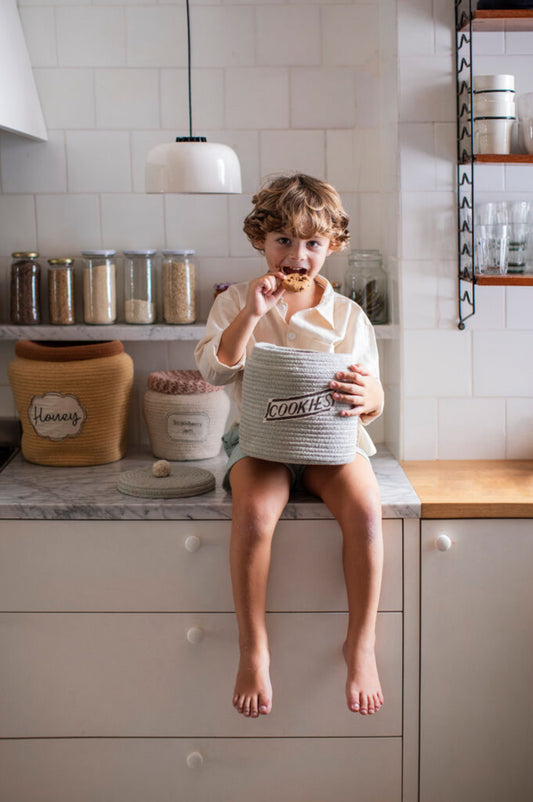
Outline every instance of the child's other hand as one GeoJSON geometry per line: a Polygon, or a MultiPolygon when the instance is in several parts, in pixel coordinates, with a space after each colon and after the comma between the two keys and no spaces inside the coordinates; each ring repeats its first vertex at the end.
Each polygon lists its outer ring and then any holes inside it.
{"type": "Polygon", "coordinates": [[[334,395],[335,399],[351,405],[352,409],[340,411],[341,416],[359,416],[363,423],[379,414],[383,403],[384,395],[382,386],[380,381],[369,373],[364,367],[358,364],[349,365],[348,371],[337,373],[335,379],[330,382],[329,387],[335,390],[334,395]]]}
{"type": "Polygon", "coordinates": [[[251,281],[249,287],[247,302],[247,307],[251,315],[261,317],[273,307],[277,304],[279,298],[285,291],[281,286],[280,281],[283,277],[282,273],[278,275],[270,272],[262,276],[251,281]]]}

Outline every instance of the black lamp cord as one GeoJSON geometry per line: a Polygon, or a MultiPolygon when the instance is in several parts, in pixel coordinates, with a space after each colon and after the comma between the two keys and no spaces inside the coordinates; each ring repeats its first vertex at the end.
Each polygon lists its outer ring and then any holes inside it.
{"type": "Polygon", "coordinates": [[[192,100],[191,77],[191,48],[190,25],[190,15],[189,0],[186,0],[187,30],[187,42],[188,64],[188,95],[189,117],[189,137],[192,138],[192,100]]]}

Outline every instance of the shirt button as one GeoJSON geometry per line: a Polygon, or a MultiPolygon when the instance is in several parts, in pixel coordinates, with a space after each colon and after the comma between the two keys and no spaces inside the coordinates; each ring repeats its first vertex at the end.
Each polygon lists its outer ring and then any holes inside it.
{"type": "Polygon", "coordinates": [[[291,341],[296,339],[296,333],[291,331],[291,332],[288,333],[288,339],[291,340],[291,341]]]}

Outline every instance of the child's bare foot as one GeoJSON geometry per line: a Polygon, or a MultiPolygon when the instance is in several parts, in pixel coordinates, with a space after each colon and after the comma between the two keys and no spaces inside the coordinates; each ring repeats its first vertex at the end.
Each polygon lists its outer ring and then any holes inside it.
{"type": "Polygon", "coordinates": [[[358,712],[363,715],[372,714],[380,709],[384,702],[377,667],[374,648],[370,645],[359,644],[351,648],[346,640],[343,646],[344,657],[348,668],[346,687],[346,695],[348,707],[352,712],[358,712]]]}
{"type": "Polygon", "coordinates": [[[236,680],[233,700],[233,704],[237,711],[247,717],[256,717],[270,713],[272,705],[272,690],[269,672],[269,665],[270,661],[268,650],[257,650],[249,651],[241,648],[239,667],[236,680]]]}

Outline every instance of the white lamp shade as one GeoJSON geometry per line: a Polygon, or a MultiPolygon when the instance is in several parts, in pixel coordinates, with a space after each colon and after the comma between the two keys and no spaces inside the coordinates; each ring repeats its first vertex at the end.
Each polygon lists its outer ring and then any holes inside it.
{"type": "Polygon", "coordinates": [[[146,163],[145,176],[147,193],[220,193],[235,194],[242,193],[240,164],[237,156],[231,148],[221,143],[199,142],[177,142],[158,145],[149,151],[146,163]]]}

